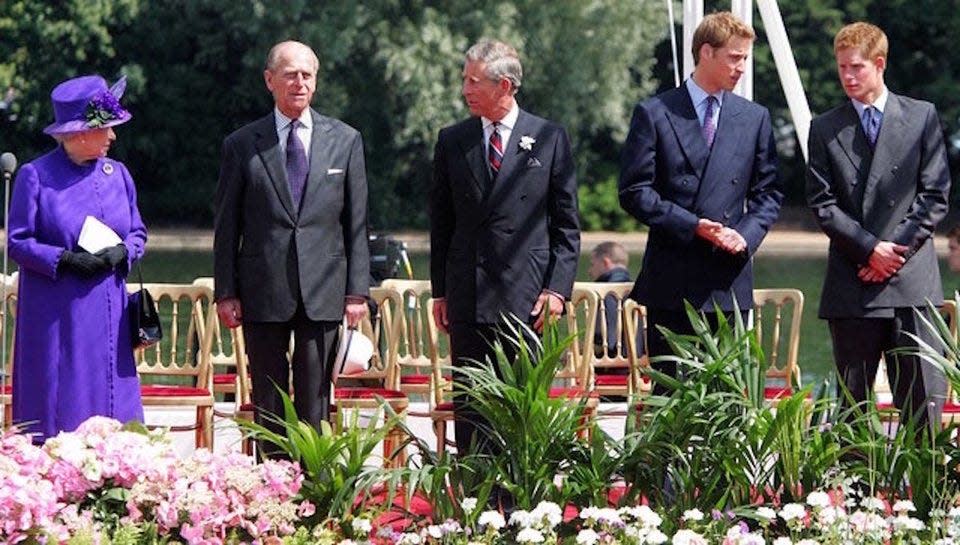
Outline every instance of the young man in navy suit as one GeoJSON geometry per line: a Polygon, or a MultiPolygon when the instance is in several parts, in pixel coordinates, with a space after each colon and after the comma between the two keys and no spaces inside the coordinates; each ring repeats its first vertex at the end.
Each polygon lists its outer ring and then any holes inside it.
{"type": "MultiPolygon", "coordinates": [[[[515,96],[522,79],[522,69],[516,50],[502,41],[481,41],[468,49],[463,69],[462,93],[473,117],[439,131],[433,165],[433,184],[430,197],[432,294],[436,299],[433,316],[441,330],[449,332],[454,366],[465,366],[492,357],[490,343],[499,334],[506,316],[516,316],[540,332],[547,316],[557,320],[572,292],[579,254],[579,226],[575,172],[568,135],[562,126],[519,109],[515,96]]],[[[459,393],[455,399],[455,434],[459,452],[466,452],[474,440],[476,419],[464,409],[465,397],[459,393]]]]}
{"type": "MultiPolygon", "coordinates": [[[[883,82],[889,44],[886,35],[876,26],[861,22],[843,27],[835,37],[834,48],[840,82],[849,100],[812,120],[809,138],[809,157],[806,180],[807,201],[830,242],[827,269],[818,315],[829,322],[838,376],[855,403],[864,401],[872,387],[881,357],[885,356],[894,401],[904,421],[912,418],[938,427],[946,392],[944,374],[917,356],[890,352],[898,347],[918,348],[913,334],[936,347],[919,317],[927,315],[927,302],[938,305],[943,303],[943,291],[933,239],[934,230],[947,212],[950,178],[947,156],[938,114],[933,104],[890,93],[883,82]]],[[[845,392],[841,392],[841,405],[849,405],[845,392]]]]}
{"type": "MultiPolygon", "coordinates": [[[[680,333],[693,333],[683,305],[686,300],[715,321],[715,304],[725,313],[752,308],[752,257],[778,216],[783,197],[769,110],[731,93],[741,76],[755,36],[752,29],[727,11],[706,16],[695,31],[692,48],[696,67],[691,77],[681,86],[637,104],[621,158],[620,199],[621,207],[650,228],[645,254],[631,297],[647,307],[649,353],[651,357],[673,354],[658,326],[680,333]]],[[[652,361],[653,367],[676,376],[675,363],[652,361]]],[[[655,385],[655,393],[667,393],[662,385],[655,385]]]]}

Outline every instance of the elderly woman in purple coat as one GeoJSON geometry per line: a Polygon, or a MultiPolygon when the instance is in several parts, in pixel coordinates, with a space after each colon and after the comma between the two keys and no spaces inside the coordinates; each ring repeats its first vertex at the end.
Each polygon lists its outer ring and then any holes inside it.
{"type": "Polygon", "coordinates": [[[14,186],[9,219],[9,252],[20,267],[13,377],[13,418],[40,442],[62,431],[71,431],[88,418],[98,414],[124,421],[144,419],[128,318],[125,279],[132,263],[143,255],[147,234],[137,207],[135,186],[126,166],[105,156],[116,136],[112,127],[128,121],[132,116],[118,101],[126,85],[123,78],[110,89],[103,78],[93,75],[74,78],[59,84],[51,94],[56,121],[43,130],[58,142],[57,148],[21,167],[14,186]],[[121,241],[90,252],[80,247],[81,230],[85,223],[98,226],[107,237],[94,238],[93,243],[110,240],[111,229],[121,241]]]}

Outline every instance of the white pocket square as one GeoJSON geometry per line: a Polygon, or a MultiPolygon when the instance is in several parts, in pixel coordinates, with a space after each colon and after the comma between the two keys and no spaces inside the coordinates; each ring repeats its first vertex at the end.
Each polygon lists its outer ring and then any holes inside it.
{"type": "Polygon", "coordinates": [[[328,175],[332,175],[341,174],[345,171],[342,169],[330,168],[332,169],[328,169],[327,174],[328,175]]]}

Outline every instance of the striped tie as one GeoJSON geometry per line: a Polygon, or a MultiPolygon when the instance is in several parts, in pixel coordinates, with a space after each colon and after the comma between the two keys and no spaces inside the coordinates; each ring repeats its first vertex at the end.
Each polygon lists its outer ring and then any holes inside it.
{"type": "Polygon", "coordinates": [[[714,114],[715,112],[715,104],[718,100],[713,96],[711,95],[707,97],[707,104],[703,126],[703,134],[707,144],[708,148],[712,148],[717,128],[714,114]]]}
{"type": "Polygon", "coordinates": [[[488,159],[491,171],[491,178],[496,178],[497,175],[500,169],[503,157],[503,146],[501,136],[499,130],[499,122],[493,122],[493,131],[492,131],[489,139],[488,154],[488,159]]]}

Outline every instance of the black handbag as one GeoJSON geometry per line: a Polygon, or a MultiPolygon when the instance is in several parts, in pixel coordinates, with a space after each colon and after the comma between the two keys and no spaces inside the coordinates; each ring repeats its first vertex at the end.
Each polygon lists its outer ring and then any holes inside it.
{"type": "Polygon", "coordinates": [[[139,349],[149,347],[161,341],[163,337],[161,324],[156,305],[152,296],[143,286],[142,272],[138,261],[137,268],[140,289],[129,295],[128,307],[133,349],[139,349]]]}

